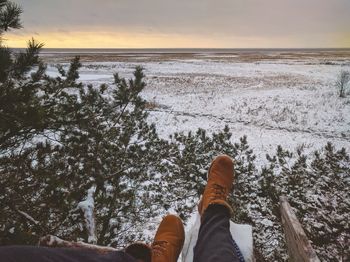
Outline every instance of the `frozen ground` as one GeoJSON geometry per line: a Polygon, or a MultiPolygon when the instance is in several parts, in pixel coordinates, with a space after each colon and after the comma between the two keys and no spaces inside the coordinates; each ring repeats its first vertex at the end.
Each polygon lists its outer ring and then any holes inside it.
{"type": "MultiPolygon", "coordinates": [[[[247,135],[249,144],[257,156],[256,165],[261,168],[266,162],[265,153],[274,153],[278,144],[292,150],[301,147],[309,152],[322,148],[329,140],[339,148],[344,147],[350,152],[350,94],[345,98],[339,98],[334,84],[341,70],[350,70],[350,50],[344,51],[284,52],[250,52],[222,54],[84,54],[82,58],[81,81],[96,85],[113,82],[113,72],[118,72],[121,76],[130,77],[135,67],[141,64],[145,69],[147,86],[142,95],[149,102],[148,107],[150,114],[149,121],[155,123],[161,137],[168,138],[173,132],[194,131],[201,127],[209,132],[221,131],[227,124],[233,134],[233,143],[243,135],[247,135]]],[[[49,65],[49,75],[54,75],[58,72],[53,66],[58,63],[66,64],[74,54],[46,54],[42,57],[49,65]]],[[[145,231],[146,235],[152,236],[160,218],[156,221],[149,222],[152,227],[145,231]]],[[[187,222],[187,230],[194,224],[195,215],[187,222]]]]}
{"type": "MultiPolygon", "coordinates": [[[[200,127],[212,132],[219,131],[227,124],[233,134],[233,141],[244,135],[248,135],[248,141],[257,156],[257,166],[264,164],[266,153],[273,153],[278,145],[292,149],[302,147],[309,152],[318,149],[330,141],[338,147],[344,147],[350,152],[350,95],[346,98],[339,98],[334,84],[341,69],[350,70],[350,51],[318,52],[266,52],[223,54],[160,54],[86,55],[82,57],[81,81],[97,84],[112,81],[112,73],[117,72],[129,78],[136,65],[144,66],[147,79],[147,87],[142,95],[148,100],[150,113],[149,121],[156,123],[159,133],[165,138],[174,132],[195,130],[200,127]]],[[[67,63],[69,55],[46,55],[44,58],[49,65],[49,74],[55,74],[54,63],[67,63]]]]}

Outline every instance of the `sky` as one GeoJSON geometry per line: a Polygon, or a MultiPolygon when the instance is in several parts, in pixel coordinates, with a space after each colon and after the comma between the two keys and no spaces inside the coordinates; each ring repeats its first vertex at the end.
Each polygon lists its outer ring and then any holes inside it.
{"type": "Polygon", "coordinates": [[[22,6],[24,12],[22,16],[23,29],[11,31],[4,36],[7,41],[7,45],[11,47],[24,47],[29,39],[33,36],[37,41],[45,43],[46,48],[335,48],[350,47],[350,0],[58,0],[11,0],[22,6]]]}

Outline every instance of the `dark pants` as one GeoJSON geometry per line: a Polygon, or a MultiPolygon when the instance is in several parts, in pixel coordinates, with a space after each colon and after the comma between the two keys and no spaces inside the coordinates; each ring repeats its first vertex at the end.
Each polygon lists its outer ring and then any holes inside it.
{"type": "Polygon", "coordinates": [[[29,246],[6,246],[4,247],[0,247],[0,261],[7,262],[138,262],[134,258],[122,251],[111,252],[107,254],[99,254],[93,251],[85,250],[58,248],[35,247],[29,246]]]}
{"type": "Polygon", "coordinates": [[[210,205],[205,211],[201,220],[201,224],[196,245],[194,249],[194,262],[240,262],[244,260],[242,255],[230,232],[230,215],[228,210],[224,206],[218,205],[210,205]]]}

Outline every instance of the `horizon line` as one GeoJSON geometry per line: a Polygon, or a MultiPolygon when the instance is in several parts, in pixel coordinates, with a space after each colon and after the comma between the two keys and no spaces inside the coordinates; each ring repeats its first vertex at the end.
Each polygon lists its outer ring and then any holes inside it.
{"type": "MultiPolygon", "coordinates": [[[[350,49],[350,45],[349,47],[46,47],[48,48],[44,47],[41,49],[350,49]]],[[[27,48],[25,47],[12,47],[14,48],[8,47],[12,49],[16,49],[27,48]]]]}
{"type": "MultiPolygon", "coordinates": [[[[44,46],[41,50],[45,51],[56,50],[136,50],[134,51],[141,50],[182,50],[186,51],[197,50],[214,50],[212,51],[219,50],[248,50],[246,51],[253,50],[346,50],[350,51],[350,47],[258,47],[236,48],[234,47],[230,48],[210,47],[206,48],[188,47],[184,48],[182,47],[178,48],[174,47],[169,48],[163,47],[155,47],[137,48],[129,47],[118,48],[110,47],[112,48],[98,47],[67,47],[69,48],[63,47],[50,47],[46,48],[44,46]]],[[[22,49],[26,49],[28,47],[7,47],[14,50],[22,49]]]]}

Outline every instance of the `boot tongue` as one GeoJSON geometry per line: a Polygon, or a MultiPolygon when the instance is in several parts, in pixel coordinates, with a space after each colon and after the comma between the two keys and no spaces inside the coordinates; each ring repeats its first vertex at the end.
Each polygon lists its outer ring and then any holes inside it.
{"type": "Polygon", "coordinates": [[[151,258],[152,256],[151,252],[152,252],[150,247],[147,245],[143,243],[134,243],[130,245],[125,249],[125,252],[134,258],[138,261],[147,262],[151,262],[151,258]]]}

